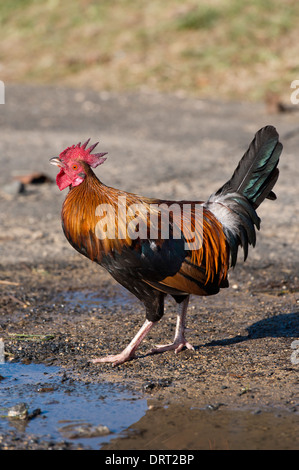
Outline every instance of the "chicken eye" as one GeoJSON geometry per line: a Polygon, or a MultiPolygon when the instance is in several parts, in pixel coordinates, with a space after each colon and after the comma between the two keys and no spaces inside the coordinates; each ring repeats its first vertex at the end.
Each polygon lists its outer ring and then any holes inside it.
{"type": "Polygon", "coordinates": [[[77,164],[73,164],[72,167],[73,170],[77,170],[78,169],[78,165],[77,164]]]}

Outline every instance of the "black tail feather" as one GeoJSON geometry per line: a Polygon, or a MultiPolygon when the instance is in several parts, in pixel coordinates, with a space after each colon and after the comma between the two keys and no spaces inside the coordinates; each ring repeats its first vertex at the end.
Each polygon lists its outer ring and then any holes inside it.
{"type": "Polygon", "coordinates": [[[276,195],[272,190],[278,178],[279,172],[277,167],[282,148],[277,131],[273,126],[266,126],[258,131],[248,149],[239,163],[230,180],[221,187],[216,193],[212,194],[206,204],[206,207],[213,212],[222,224],[230,250],[231,266],[235,265],[237,260],[238,246],[242,246],[244,253],[244,260],[247,258],[249,244],[255,246],[256,238],[255,228],[260,229],[260,220],[256,212],[256,208],[262,203],[265,198],[276,200],[276,195]]]}
{"type": "Polygon", "coordinates": [[[222,195],[235,192],[243,195],[252,203],[255,208],[258,207],[265,198],[276,199],[276,195],[272,190],[278,178],[278,171],[277,167],[282,149],[282,145],[279,141],[279,137],[276,129],[272,126],[266,126],[257,132],[247,151],[244,155],[230,180],[217,191],[216,195],[222,195]]]}

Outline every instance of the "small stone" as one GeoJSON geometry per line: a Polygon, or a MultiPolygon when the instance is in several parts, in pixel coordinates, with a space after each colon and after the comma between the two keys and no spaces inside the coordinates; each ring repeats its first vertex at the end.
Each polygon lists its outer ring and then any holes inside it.
{"type": "Polygon", "coordinates": [[[7,416],[10,418],[23,419],[27,419],[28,415],[28,405],[25,403],[22,403],[15,405],[8,409],[7,416]]]}
{"type": "Polygon", "coordinates": [[[221,403],[212,404],[208,404],[206,407],[207,410],[215,411],[219,409],[220,407],[225,405],[226,404],[219,402],[221,403]]]}
{"type": "Polygon", "coordinates": [[[71,424],[63,427],[58,430],[64,437],[69,439],[86,438],[97,437],[107,435],[111,433],[108,427],[104,425],[93,425],[89,423],[84,423],[80,424],[71,424]]]}

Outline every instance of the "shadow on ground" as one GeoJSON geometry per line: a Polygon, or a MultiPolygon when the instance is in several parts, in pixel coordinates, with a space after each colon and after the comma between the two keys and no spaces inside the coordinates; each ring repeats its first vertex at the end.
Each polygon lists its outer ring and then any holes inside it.
{"type": "Polygon", "coordinates": [[[298,313],[294,312],[292,313],[276,315],[270,318],[264,319],[254,323],[246,329],[249,331],[247,336],[243,335],[243,336],[238,335],[233,338],[228,338],[209,342],[203,346],[222,346],[234,344],[254,339],[270,337],[273,338],[278,338],[282,337],[287,338],[299,338],[299,317],[298,313]]]}

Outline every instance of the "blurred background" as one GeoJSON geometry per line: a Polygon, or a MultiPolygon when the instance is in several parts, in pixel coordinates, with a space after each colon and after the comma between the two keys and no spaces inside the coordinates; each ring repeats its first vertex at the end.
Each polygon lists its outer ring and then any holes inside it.
{"type": "MultiPolygon", "coordinates": [[[[0,143],[0,200],[4,210],[0,212],[0,234],[10,232],[14,249],[4,251],[13,259],[31,260],[42,253],[43,259],[57,254],[47,237],[54,230],[60,243],[59,250],[66,246],[61,233],[59,212],[65,194],[58,191],[56,185],[31,185],[33,179],[55,182],[57,169],[48,163],[49,158],[78,141],[100,141],[99,151],[108,151],[110,157],[97,174],[106,184],[146,196],[176,199],[205,199],[228,178],[257,130],[270,123],[277,127],[284,146],[284,156],[277,188],[280,198],[271,208],[273,219],[269,218],[268,207],[261,206],[260,215],[267,211],[264,232],[268,224],[273,246],[273,257],[277,256],[277,245],[284,246],[273,237],[273,224],[284,226],[290,223],[290,213],[285,209],[286,197],[292,214],[298,201],[297,186],[290,181],[297,181],[298,116],[299,106],[291,102],[291,83],[299,79],[298,41],[299,5],[298,0],[254,0],[243,2],[236,0],[96,0],[11,0],[0,2],[0,79],[5,85],[5,106],[0,107],[0,124],[2,132],[0,143]],[[44,250],[25,251],[23,238],[16,252],[15,243],[28,227],[28,249],[32,244],[32,230],[35,226],[37,216],[43,235],[44,250]],[[43,201],[48,209],[46,219],[43,201]],[[278,223],[276,215],[278,210],[281,215],[278,223]]],[[[293,221],[294,231],[283,232],[282,238],[297,241],[297,222],[293,221]]],[[[68,256],[77,256],[73,249],[68,246],[68,256]]],[[[259,256],[255,249],[252,256],[259,256]]]]}
{"type": "Polygon", "coordinates": [[[236,0],[183,0],[99,0],[63,0],[11,0],[0,2],[1,43],[0,48],[0,77],[5,83],[56,84],[92,88],[96,90],[122,91],[126,90],[157,91],[217,99],[260,100],[269,99],[269,93],[289,101],[291,82],[299,76],[298,37],[299,2],[295,0],[254,0],[247,2],[236,0]]]}

